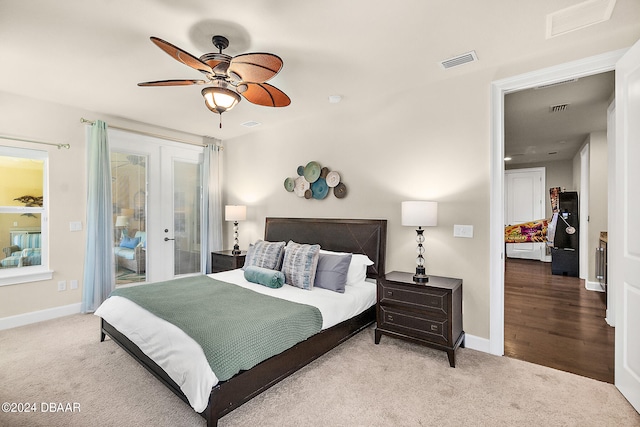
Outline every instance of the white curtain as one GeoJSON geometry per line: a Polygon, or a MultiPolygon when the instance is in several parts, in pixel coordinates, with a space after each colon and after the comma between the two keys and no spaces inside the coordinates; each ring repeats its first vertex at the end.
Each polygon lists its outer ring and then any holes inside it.
{"type": "Polygon", "coordinates": [[[207,145],[205,148],[203,175],[204,174],[203,208],[204,212],[203,219],[203,232],[205,237],[203,240],[204,246],[201,248],[202,264],[206,268],[205,273],[211,273],[211,259],[210,252],[215,251],[222,250],[222,211],[221,188],[222,166],[221,152],[222,148],[217,140],[210,138],[205,138],[207,145]]]}
{"type": "Polygon", "coordinates": [[[86,230],[86,246],[83,285],[82,305],[81,312],[86,313],[93,312],[109,295],[114,288],[115,281],[113,263],[113,230],[111,180],[110,155],[106,123],[98,120],[92,125],[87,143],[87,166],[88,184],[86,230]]]}

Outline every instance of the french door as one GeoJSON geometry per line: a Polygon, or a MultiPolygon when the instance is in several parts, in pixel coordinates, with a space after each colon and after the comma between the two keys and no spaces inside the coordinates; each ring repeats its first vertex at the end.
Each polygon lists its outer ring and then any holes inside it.
{"type": "Polygon", "coordinates": [[[112,193],[114,228],[114,266],[116,274],[116,286],[141,282],[156,282],[191,274],[199,274],[204,270],[201,264],[202,214],[202,170],[203,148],[123,131],[110,129],[109,136],[111,151],[112,193]]]}

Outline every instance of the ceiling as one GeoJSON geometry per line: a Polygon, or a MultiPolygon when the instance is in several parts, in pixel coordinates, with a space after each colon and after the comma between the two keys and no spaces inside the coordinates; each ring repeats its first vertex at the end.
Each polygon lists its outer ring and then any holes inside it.
{"type": "Polygon", "coordinates": [[[615,87],[615,73],[611,71],[543,87],[529,89],[505,95],[505,157],[510,157],[509,165],[565,160],[572,159],[584,142],[589,133],[599,131],[606,131],[607,123],[607,109],[613,98],[615,87]]]}
{"type": "MultiPolygon", "coordinates": [[[[515,2],[511,0],[463,0],[452,2],[437,0],[400,0],[392,5],[382,0],[269,0],[222,1],[210,0],[66,0],[62,1],[2,0],[0,7],[0,91],[46,100],[94,112],[93,120],[105,114],[198,135],[207,135],[227,141],[246,134],[292,124],[309,116],[329,122],[336,115],[362,117],[362,111],[386,107],[386,99],[395,98],[419,107],[430,87],[440,81],[486,73],[493,75],[515,65],[548,55],[549,48],[570,54],[563,60],[568,61],[575,47],[598,43],[603,32],[629,34],[629,28],[639,28],[640,4],[637,0],[617,0],[611,20],[549,39],[545,35],[547,14],[579,4],[584,0],[538,0],[534,2],[515,2]],[[215,51],[210,38],[219,33],[231,41],[224,53],[271,52],[281,56],[285,68],[269,82],[287,93],[293,102],[285,108],[260,107],[244,101],[222,116],[223,128],[218,127],[219,117],[206,108],[198,86],[172,87],[138,87],[136,83],[153,80],[202,78],[201,74],[169,57],[149,40],[150,35],[161,38],[197,56],[215,51]],[[439,62],[475,49],[479,61],[446,70],[439,62]],[[342,102],[335,104],[327,102],[330,95],[342,95],[342,102]],[[262,124],[250,128],[241,125],[251,120],[262,124]]],[[[561,136],[527,139],[549,126],[532,123],[534,115],[519,106],[513,111],[528,115],[527,129],[513,133],[513,144],[543,152],[548,149],[539,142],[561,139],[571,145],[576,137],[568,132],[561,136]]],[[[533,105],[524,94],[514,94],[513,105],[533,105]]],[[[543,106],[555,101],[544,99],[543,90],[529,93],[543,106]]],[[[578,110],[578,99],[568,95],[560,100],[574,102],[568,113],[578,110]]],[[[564,58],[551,58],[558,64],[564,58]]]]}

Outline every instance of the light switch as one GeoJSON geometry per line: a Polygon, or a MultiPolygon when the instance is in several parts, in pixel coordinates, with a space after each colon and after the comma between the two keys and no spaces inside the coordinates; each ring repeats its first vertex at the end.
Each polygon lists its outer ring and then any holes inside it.
{"type": "Polygon", "coordinates": [[[454,225],[454,231],[453,233],[454,237],[473,238],[473,225],[454,225]]]}
{"type": "Polygon", "coordinates": [[[69,227],[70,231],[81,231],[82,229],[82,222],[80,221],[72,221],[69,223],[69,227]]]}

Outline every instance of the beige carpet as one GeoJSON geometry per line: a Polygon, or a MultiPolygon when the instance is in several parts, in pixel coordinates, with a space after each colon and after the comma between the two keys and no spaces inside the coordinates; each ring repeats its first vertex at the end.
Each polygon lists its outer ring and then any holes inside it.
{"type": "MultiPolygon", "coordinates": [[[[468,349],[459,349],[456,369],[449,367],[445,353],[386,337],[376,346],[373,342],[373,328],[368,329],[225,417],[219,423],[220,427],[243,426],[627,426],[640,425],[640,415],[630,406],[613,385],[504,357],[498,357],[468,349]]],[[[92,315],[76,315],[0,332],[0,401],[35,404],[37,413],[0,413],[0,426],[205,426],[204,420],[165,387],[112,341],[99,342],[99,319],[92,315]],[[42,412],[43,401],[47,410],[51,403],[79,403],[80,412],[62,413],[42,412]]]]}

